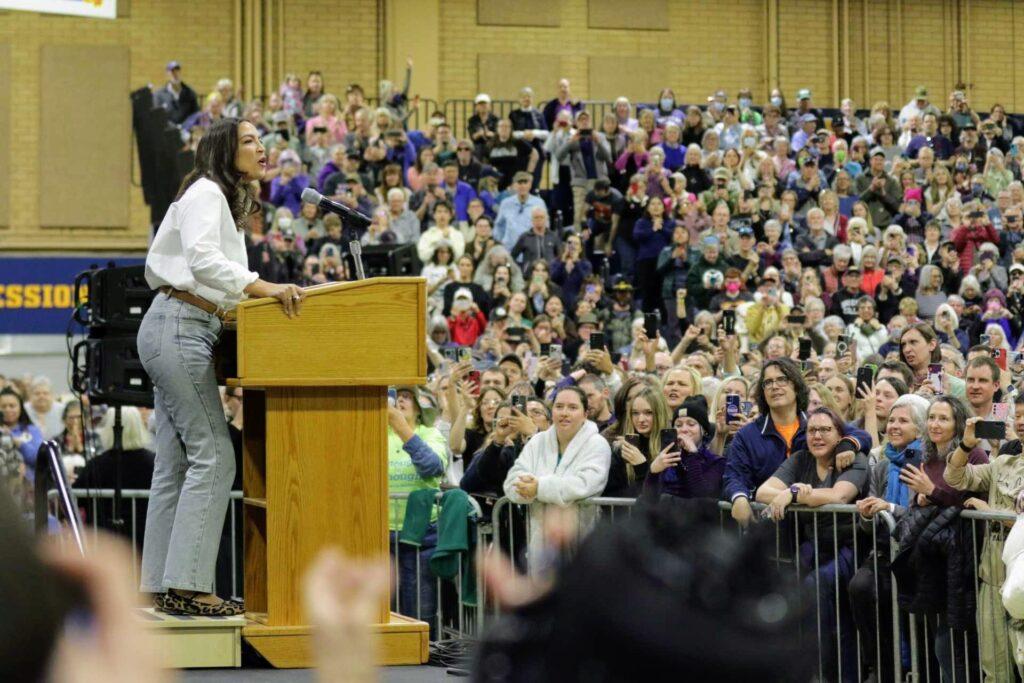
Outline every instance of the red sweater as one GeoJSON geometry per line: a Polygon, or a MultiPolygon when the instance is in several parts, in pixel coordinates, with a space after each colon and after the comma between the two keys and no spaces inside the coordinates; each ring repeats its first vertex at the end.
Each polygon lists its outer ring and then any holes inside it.
{"type": "Polygon", "coordinates": [[[464,346],[473,346],[478,337],[482,334],[487,324],[487,320],[482,312],[477,311],[475,315],[467,315],[449,316],[448,323],[452,342],[464,346]]]}
{"type": "Polygon", "coordinates": [[[975,252],[978,246],[985,242],[990,242],[999,246],[999,237],[993,226],[989,224],[972,229],[966,223],[954,229],[951,235],[951,239],[960,256],[960,266],[963,274],[968,274],[973,264],[975,252]]]}

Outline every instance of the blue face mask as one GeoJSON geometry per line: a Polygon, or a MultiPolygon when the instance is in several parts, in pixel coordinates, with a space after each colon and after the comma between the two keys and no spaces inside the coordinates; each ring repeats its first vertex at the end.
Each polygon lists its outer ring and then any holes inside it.
{"type": "Polygon", "coordinates": [[[774,96],[770,98],[771,105],[772,104],[777,107],[781,107],[782,105],[782,98],[778,96],[774,96]]]}
{"type": "Polygon", "coordinates": [[[713,101],[710,106],[716,111],[721,111],[724,107],[724,103],[717,101],[713,101]]]}
{"type": "Polygon", "coordinates": [[[738,102],[740,109],[747,109],[751,106],[752,102],[750,98],[739,98],[738,102]]]}
{"type": "Polygon", "coordinates": [[[660,103],[660,107],[662,110],[669,111],[673,109],[674,105],[674,100],[670,98],[661,98],[660,103]]]}

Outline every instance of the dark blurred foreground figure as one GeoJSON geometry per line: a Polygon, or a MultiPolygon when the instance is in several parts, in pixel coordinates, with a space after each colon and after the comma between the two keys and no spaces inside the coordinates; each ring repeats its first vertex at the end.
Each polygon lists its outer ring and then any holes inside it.
{"type": "Polygon", "coordinates": [[[741,537],[721,530],[716,505],[708,501],[664,501],[657,507],[637,507],[629,519],[599,528],[584,541],[576,556],[557,572],[552,589],[541,597],[507,613],[484,635],[473,668],[473,679],[480,682],[587,681],[645,681],[662,679],[669,671],[688,680],[743,680],[809,682],[817,658],[810,638],[802,646],[798,632],[813,633],[811,600],[800,601],[799,587],[769,559],[774,551],[774,534],[751,533],[741,537]]]}

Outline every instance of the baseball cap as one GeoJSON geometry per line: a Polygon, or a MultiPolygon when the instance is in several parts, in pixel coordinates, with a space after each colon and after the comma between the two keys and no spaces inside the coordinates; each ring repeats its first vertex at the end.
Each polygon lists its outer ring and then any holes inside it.
{"type": "Polygon", "coordinates": [[[921,189],[922,188],[912,187],[906,189],[904,193],[904,201],[915,201],[919,203],[922,203],[923,193],[921,189]]]}
{"type": "Polygon", "coordinates": [[[732,177],[729,171],[730,170],[720,167],[714,171],[713,175],[713,179],[717,180],[722,179],[728,180],[732,177]]]}
{"type": "Polygon", "coordinates": [[[1009,268],[1009,273],[1018,272],[1024,272],[1024,264],[1018,263],[1013,263],[1009,268]]]}
{"type": "Polygon", "coordinates": [[[747,236],[753,236],[754,232],[752,227],[744,225],[740,227],[737,231],[738,235],[742,237],[747,236]]]}
{"type": "Polygon", "coordinates": [[[290,117],[287,112],[282,110],[274,113],[272,117],[272,122],[276,124],[279,123],[287,123],[290,117]]]}
{"type": "Polygon", "coordinates": [[[876,146],[870,150],[869,157],[881,156],[885,157],[885,153],[881,146],[876,146]]]}
{"type": "Polygon", "coordinates": [[[799,90],[797,94],[797,100],[811,99],[811,90],[806,88],[799,90]]]}
{"type": "Polygon", "coordinates": [[[702,246],[707,247],[720,247],[721,245],[720,241],[717,236],[711,235],[707,235],[702,241],[702,246]]]}
{"type": "Polygon", "coordinates": [[[588,312],[580,316],[577,321],[577,326],[581,326],[585,324],[590,324],[596,326],[600,323],[596,315],[592,313],[588,312]]]}
{"type": "Polygon", "coordinates": [[[926,87],[922,85],[920,85],[915,88],[914,93],[916,98],[919,99],[926,98],[928,95],[928,91],[926,87]]]}
{"type": "Polygon", "coordinates": [[[519,171],[514,174],[513,178],[513,182],[517,183],[521,181],[526,181],[533,182],[533,175],[528,172],[524,171],[519,171]]]}
{"type": "Polygon", "coordinates": [[[844,274],[850,274],[855,273],[859,275],[861,272],[859,265],[851,263],[847,268],[844,274]]]}
{"type": "Polygon", "coordinates": [[[485,102],[489,104],[492,102],[490,96],[484,93],[480,93],[474,98],[474,103],[478,103],[485,102]]]}
{"type": "Polygon", "coordinates": [[[473,297],[471,291],[465,287],[460,287],[455,293],[452,300],[465,299],[472,301],[473,297]]]}
{"type": "Polygon", "coordinates": [[[611,291],[626,292],[633,292],[633,285],[622,275],[616,275],[613,279],[613,283],[611,287],[611,291]]]}
{"type": "Polygon", "coordinates": [[[169,62],[166,67],[166,70],[169,71],[181,68],[181,64],[178,60],[173,60],[169,62]]]}
{"type": "Polygon", "coordinates": [[[813,114],[807,113],[800,116],[800,122],[803,123],[813,122],[817,123],[817,117],[813,114]]]}
{"type": "Polygon", "coordinates": [[[301,161],[297,153],[294,150],[288,149],[281,153],[278,159],[279,165],[290,163],[298,165],[301,161]]]}

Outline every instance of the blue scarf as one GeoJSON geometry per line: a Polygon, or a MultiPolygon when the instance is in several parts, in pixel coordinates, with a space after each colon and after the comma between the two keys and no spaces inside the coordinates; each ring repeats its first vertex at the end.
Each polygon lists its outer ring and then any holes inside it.
{"type": "Polygon", "coordinates": [[[886,492],[884,497],[887,502],[893,503],[904,507],[908,506],[911,494],[910,488],[899,479],[900,471],[908,462],[907,451],[911,450],[919,454],[921,450],[921,440],[915,440],[905,446],[899,453],[891,444],[886,444],[884,452],[889,464],[886,492]]]}

